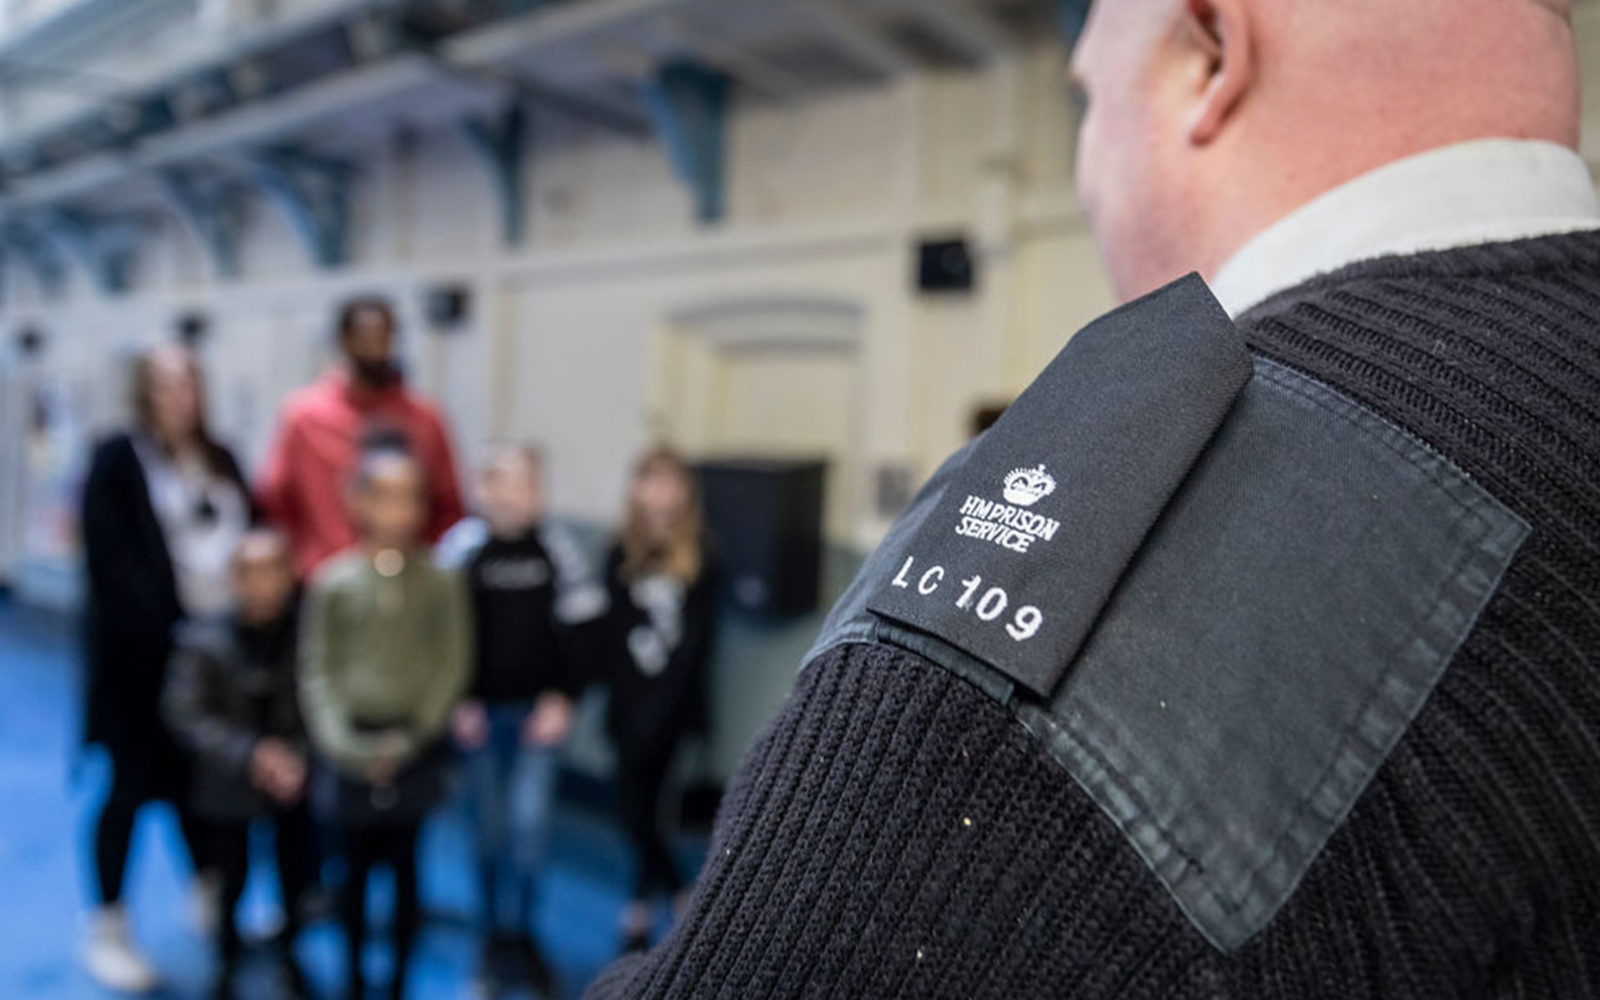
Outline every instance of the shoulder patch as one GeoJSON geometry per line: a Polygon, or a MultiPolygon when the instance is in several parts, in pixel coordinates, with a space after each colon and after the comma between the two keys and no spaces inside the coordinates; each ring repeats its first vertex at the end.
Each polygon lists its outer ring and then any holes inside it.
{"type": "Polygon", "coordinates": [[[1066,682],[1047,704],[1017,704],[1017,713],[1124,832],[1201,932],[1220,950],[1237,948],[1271,921],[1415,718],[1529,532],[1528,526],[1424,443],[1324,385],[1260,359],[1256,374],[1237,408],[1164,515],[1117,590],[1066,682]]]}
{"type": "MultiPolygon", "coordinates": [[[[969,679],[1003,702],[1117,825],[1201,934],[1218,949],[1231,952],[1260,931],[1281,908],[1423,706],[1531,529],[1439,453],[1371,411],[1304,375],[1258,357],[1252,374],[1160,501],[1123,565],[1094,562],[1106,545],[1079,532],[1049,504],[1083,481],[1099,458],[1116,468],[1130,457],[1124,442],[1065,433],[1076,424],[1067,412],[1030,434],[1029,446],[1047,449],[1053,488],[1007,443],[992,457],[987,435],[936,475],[836,607],[813,651],[850,641],[891,641],[969,679]],[[1008,508],[999,517],[1008,529],[1050,539],[1045,577],[994,575],[1015,552],[958,530],[961,516],[993,522],[996,507],[962,515],[971,497],[1008,508]],[[1033,644],[1061,608],[1085,608],[1090,617],[1080,641],[1033,644]],[[981,569],[924,575],[958,559],[983,561],[981,569]],[[965,606],[922,614],[913,600],[965,606]],[[1050,533],[1023,515],[1054,517],[1061,524],[1050,533]],[[1007,593],[981,609],[991,584],[1007,593]]],[[[1131,389],[1114,407],[1125,415],[1146,405],[1131,389]]],[[[1153,459],[1171,461],[1175,451],[1157,447],[1153,459]]],[[[1111,474],[1108,489],[1131,480],[1111,474]]]]}
{"type": "Polygon", "coordinates": [[[1232,323],[1198,277],[1189,277],[1100,318],[1077,334],[969,453],[946,495],[930,507],[903,547],[894,576],[868,601],[870,611],[939,636],[991,665],[1034,694],[1047,696],[1054,691],[1129,562],[1251,377],[1251,360],[1232,323]]]}

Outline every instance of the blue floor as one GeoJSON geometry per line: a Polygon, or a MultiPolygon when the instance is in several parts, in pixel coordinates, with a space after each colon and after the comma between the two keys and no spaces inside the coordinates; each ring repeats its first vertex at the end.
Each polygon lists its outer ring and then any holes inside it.
{"type": "MultiPolygon", "coordinates": [[[[77,672],[74,635],[59,622],[30,614],[0,600],[0,1000],[100,1000],[110,995],[92,985],[76,958],[88,878],[84,848],[91,812],[105,786],[105,762],[76,756],[77,672]]],[[[632,863],[624,842],[607,817],[565,807],[560,811],[535,929],[566,996],[574,996],[616,954],[616,920],[632,863]]],[[[190,875],[172,817],[161,807],[140,819],[125,892],[136,936],[166,981],[158,998],[204,997],[213,969],[208,943],[192,928],[189,903],[190,875]]],[[[456,809],[446,809],[430,823],[423,845],[422,889],[428,920],[417,946],[410,996],[428,1000],[473,996],[469,981],[478,948],[471,915],[476,905],[466,829],[456,809]]],[[[342,977],[342,944],[336,928],[323,922],[305,933],[300,950],[320,997],[336,997],[342,977]]],[[[264,862],[259,864],[240,914],[247,931],[270,919],[275,904],[264,862]]],[[[270,969],[262,968],[241,984],[242,1000],[270,996],[270,969]]],[[[386,955],[369,948],[372,972],[382,977],[386,955]]],[[[685,863],[697,858],[697,844],[680,844],[685,863]]]]}

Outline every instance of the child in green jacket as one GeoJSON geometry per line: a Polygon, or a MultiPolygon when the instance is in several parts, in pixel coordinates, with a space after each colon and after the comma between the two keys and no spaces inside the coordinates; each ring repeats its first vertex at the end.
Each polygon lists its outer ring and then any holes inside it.
{"type": "Polygon", "coordinates": [[[313,808],[341,837],[349,870],[339,913],[347,936],[349,998],[361,1000],[366,985],[361,960],[366,927],[366,879],[374,864],[390,864],[396,884],[393,926],[394,974],[389,996],[403,996],[407,962],[419,922],[415,849],[422,820],[444,795],[450,752],[444,739],[450,714],[469,678],[472,639],[467,596],[458,576],[434,565],[420,539],[427,512],[423,467],[404,448],[388,442],[363,451],[350,492],[351,513],[361,539],[355,547],[327,563],[314,578],[306,603],[299,693],[313,748],[324,765],[313,789],[313,808]]]}

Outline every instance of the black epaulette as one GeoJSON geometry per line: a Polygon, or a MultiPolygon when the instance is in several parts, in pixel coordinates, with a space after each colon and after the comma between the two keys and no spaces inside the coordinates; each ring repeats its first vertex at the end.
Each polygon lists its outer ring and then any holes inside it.
{"type": "Polygon", "coordinates": [[[833,611],[811,656],[845,642],[893,643],[958,674],[1004,704],[1113,821],[1201,933],[1221,951],[1239,948],[1276,914],[1422,707],[1530,529],[1524,522],[1425,443],[1318,381],[1251,353],[1202,280],[1192,275],[1103,317],[1079,332],[989,432],[950,459],[924,487],[833,611]]]}

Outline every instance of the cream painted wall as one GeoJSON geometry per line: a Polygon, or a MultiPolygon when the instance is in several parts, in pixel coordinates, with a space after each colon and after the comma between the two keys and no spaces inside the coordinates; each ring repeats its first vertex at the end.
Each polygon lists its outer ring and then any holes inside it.
{"type": "Polygon", "coordinates": [[[741,104],[730,135],[730,218],[709,230],[692,224],[690,202],[657,144],[616,138],[550,114],[535,117],[528,248],[509,254],[499,244],[497,210],[484,168],[453,129],[424,132],[363,149],[352,266],[331,273],[313,270],[283,215],[268,201],[253,204],[240,280],[216,282],[190,233],[172,219],[160,225],[141,254],[135,291],[112,299],[95,292],[76,268],[62,297],[46,300],[28,273],[8,267],[1,321],[10,329],[37,322],[52,338],[46,367],[93,381],[95,422],[118,418],[120,361],[137,345],[167,334],[177,316],[192,309],[211,316],[213,335],[206,345],[216,423],[253,460],[261,455],[281,396],[313,375],[325,360],[330,313],[342,296],[370,289],[393,295],[406,312],[408,363],[415,383],[442,400],[465,452],[492,435],[544,441],[552,457],[552,499],[558,510],[603,519],[616,515],[628,458],[670,426],[659,411],[659,341],[677,314],[735,299],[825,297],[860,309],[859,378],[818,380],[812,406],[852,421],[850,511],[829,518],[837,540],[869,546],[885,526],[866,487],[880,466],[906,467],[920,477],[961,442],[972,405],[1014,393],[1080,323],[1109,301],[1069,185],[1070,110],[1060,80],[1063,56],[1044,45],[1016,62],[979,74],[930,75],[787,106],[741,104]],[[921,297],[912,289],[913,245],[918,236],[963,231],[978,241],[978,293],[957,300],[921,297]],[[423,288],[440,281],[462,281],[472,289],[474,314],[465,328],[445,336],[427,335],[415,313],[423,288]]]}

